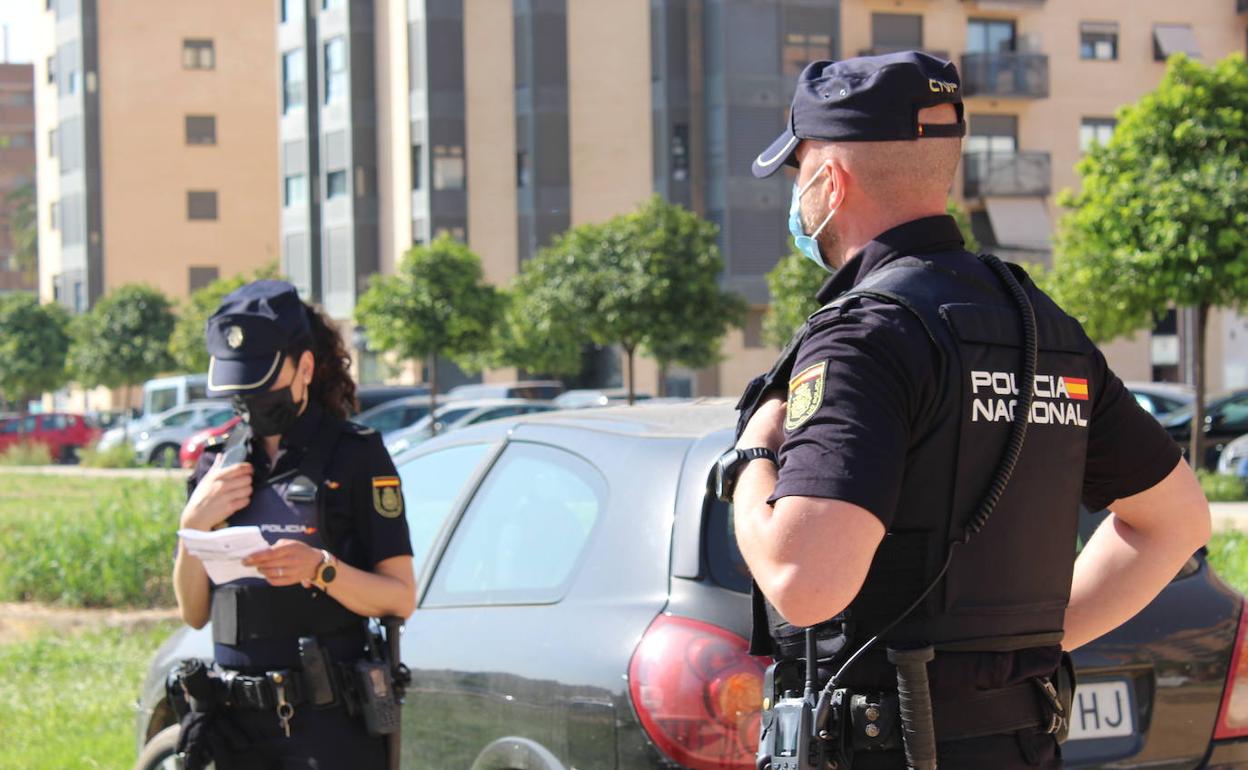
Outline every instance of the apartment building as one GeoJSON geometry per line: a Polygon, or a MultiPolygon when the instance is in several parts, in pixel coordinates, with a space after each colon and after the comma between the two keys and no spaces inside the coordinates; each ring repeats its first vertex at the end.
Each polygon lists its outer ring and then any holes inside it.
{"type": "Polygon", "coordinates": [[[13,261],[13,244],[11,236],[11,220],[17,203],[14,193],[33,184],[35,175],[35,131],[33,69],[30,64],[0,63],[0,292],[33,290],[33,278],[17,268],[13,261]]]}
{"type": "Polygon", "coordinates": [[[219,277],[252,270],[278,261],[277,128],[278,105],[273,67],[276,12],[271,3],[248,0],[125,0],[38,0],[42,9],[35,32],[34,51],[39,229],[39,290],[43,299],[59,301],[73,312],[84,312],[106,291],[126,283],[143,281],[178,299],[219,277]]]}
{"type": "MultiPolygon", "coordinates": [[[[763,276],[787,250],[788,177],[756,181],[747,168],[785,119],[795,76],[809,60],[916,48],[954,59],[963,73],[970,125],[965,163],[953,194],[967,205],[984,246],[1021,261],[1048,262],[1057,191],[1078,184],[1073,165],[1090,143],[1108,137],[1116,108],[1156,86],[1168,55],[1179,50],[1210,61],[1246,47],[1244,0],[1197,0],[1180,6],[1155,0],[832,0],[374,0],[280,0],[278,28],[283,267],[309,297],[323,301],[336,317],[347,319],[370,274],[389,271],[404,250],[445,232],[465,241],[483,258],[488,279],[506,284],[525,261],[565,228],[629,211],[655,191],[719,224],[725,286],[746,296],[751,307],[745,328],[727,336],[724,363],[704,371],[673,371],[666,385],[670,394],[735,394],[776,355],[761,339],[761,320],[769,298],[763,276]]],[[[1110,362],[1130,379],[1173,375],[1178,339],[1162,327],[1155,342],[1147,333],[1109,346],[1110,362]]],[[[1212,388],[1248,383],[1248,350],[1242,322],[1229,315],[1216,321],[1210,352],[1212,388]]],[[[597,385],[619,382],[618,356],[606,351],[588,376],[597,385]]],[[[657,368],[642,362],[639,389],[658,392],[657,368]]]]}
{"type": "MultiPolygon", "coordinates": [[[[1168,56],[1179,51],[1208,62],[1245,50],[1248,4],[1239,0],[1198,0],[1180,5],[1153,0],[1102,0],[1096,3],[1061,0],[859,0],[842,4],[845,51],[874,52],[916,48],[953,58],[962,73],[969,127],[963,169],[954,191],[971,213],[972,225],[984,248],[1020,261],[1044,264],[1050,261],[1051,233],[1060,212],[1055,205],[1056,192],[1079,185],[1074,165],[1092,144],[1112,135],[1117,107],[1133,102],[1158,84],[1168,56]]],[[[1144,332],[1105,346],[1111,364],[1126,380],[1179,379],[1179,342],[1173,314],[1151,334],[1144,332]]],[[[1248,386],[1248,351],[1243,320],[1228,310],[1211,319],[1208,364],[1210,390],[1248,386]]]]}

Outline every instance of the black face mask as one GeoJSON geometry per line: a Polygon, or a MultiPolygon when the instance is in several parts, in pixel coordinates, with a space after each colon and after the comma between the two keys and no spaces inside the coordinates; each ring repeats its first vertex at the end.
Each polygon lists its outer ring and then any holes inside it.
{"type": "Polygon", "coordinates": [[[303,403],[294,401],[290,385],[280,389],[268,391],[259,394],[243,397],[236,402],[235,407],[244,420],[251,428],[254,435],[262,437],[284,434],[293,426],[302,411],[303,403]]]}

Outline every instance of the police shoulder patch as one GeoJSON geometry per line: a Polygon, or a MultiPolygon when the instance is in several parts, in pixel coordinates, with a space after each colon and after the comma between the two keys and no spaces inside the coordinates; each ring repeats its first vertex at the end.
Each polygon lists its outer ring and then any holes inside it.
{"type": "Polygon", "coordinates": [[[398,518],[403,512],[403,500],[401,492],[400,481],[397,476],[381,476],[372,478],[373,501],[376,512],[384,518],[398,518]]]}
{"type": "Polygon", "coordinates": [[[798,373],[790,380],[784,427],[786,431],[792,431],[804,424],[816,413],[823,399],[827,362],[824,361],[808,367],[798,373]]]}

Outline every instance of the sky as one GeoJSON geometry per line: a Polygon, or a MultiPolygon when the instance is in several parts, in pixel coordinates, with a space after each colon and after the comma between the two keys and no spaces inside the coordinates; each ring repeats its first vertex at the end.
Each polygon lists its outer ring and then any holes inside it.
{"type": "Polygon", "coordinates": [[[0,0],[0,27],[7,27],[7,36],[0,30],[0,62],[30,63],[31,59],[31,41],[37,12],[41,9],[44,0],[0,0]],[[8,50],[4,50],[6,36],[8,50]]]}

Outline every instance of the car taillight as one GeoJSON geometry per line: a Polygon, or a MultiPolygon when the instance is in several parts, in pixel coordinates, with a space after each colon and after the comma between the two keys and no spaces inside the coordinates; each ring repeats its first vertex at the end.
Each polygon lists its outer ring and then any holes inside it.
{"type": "Polygon", "coordinates": [[[1248,601],[1242,608],[1229,670],[1214,734],[1215,740],[1248,736],[1248,632],[1248,601]]]}
{"type": "Polygon", "coordinates": [[[632,658],[629,669],[630,695],[643,727],[661,751],[677,764],[698,770],[746,770],[754,768],[759,731],[763,678],[768,660],[749,656],[746,640],[717,626],[685,618],[660,614],[646,631],[632,658]]]}

